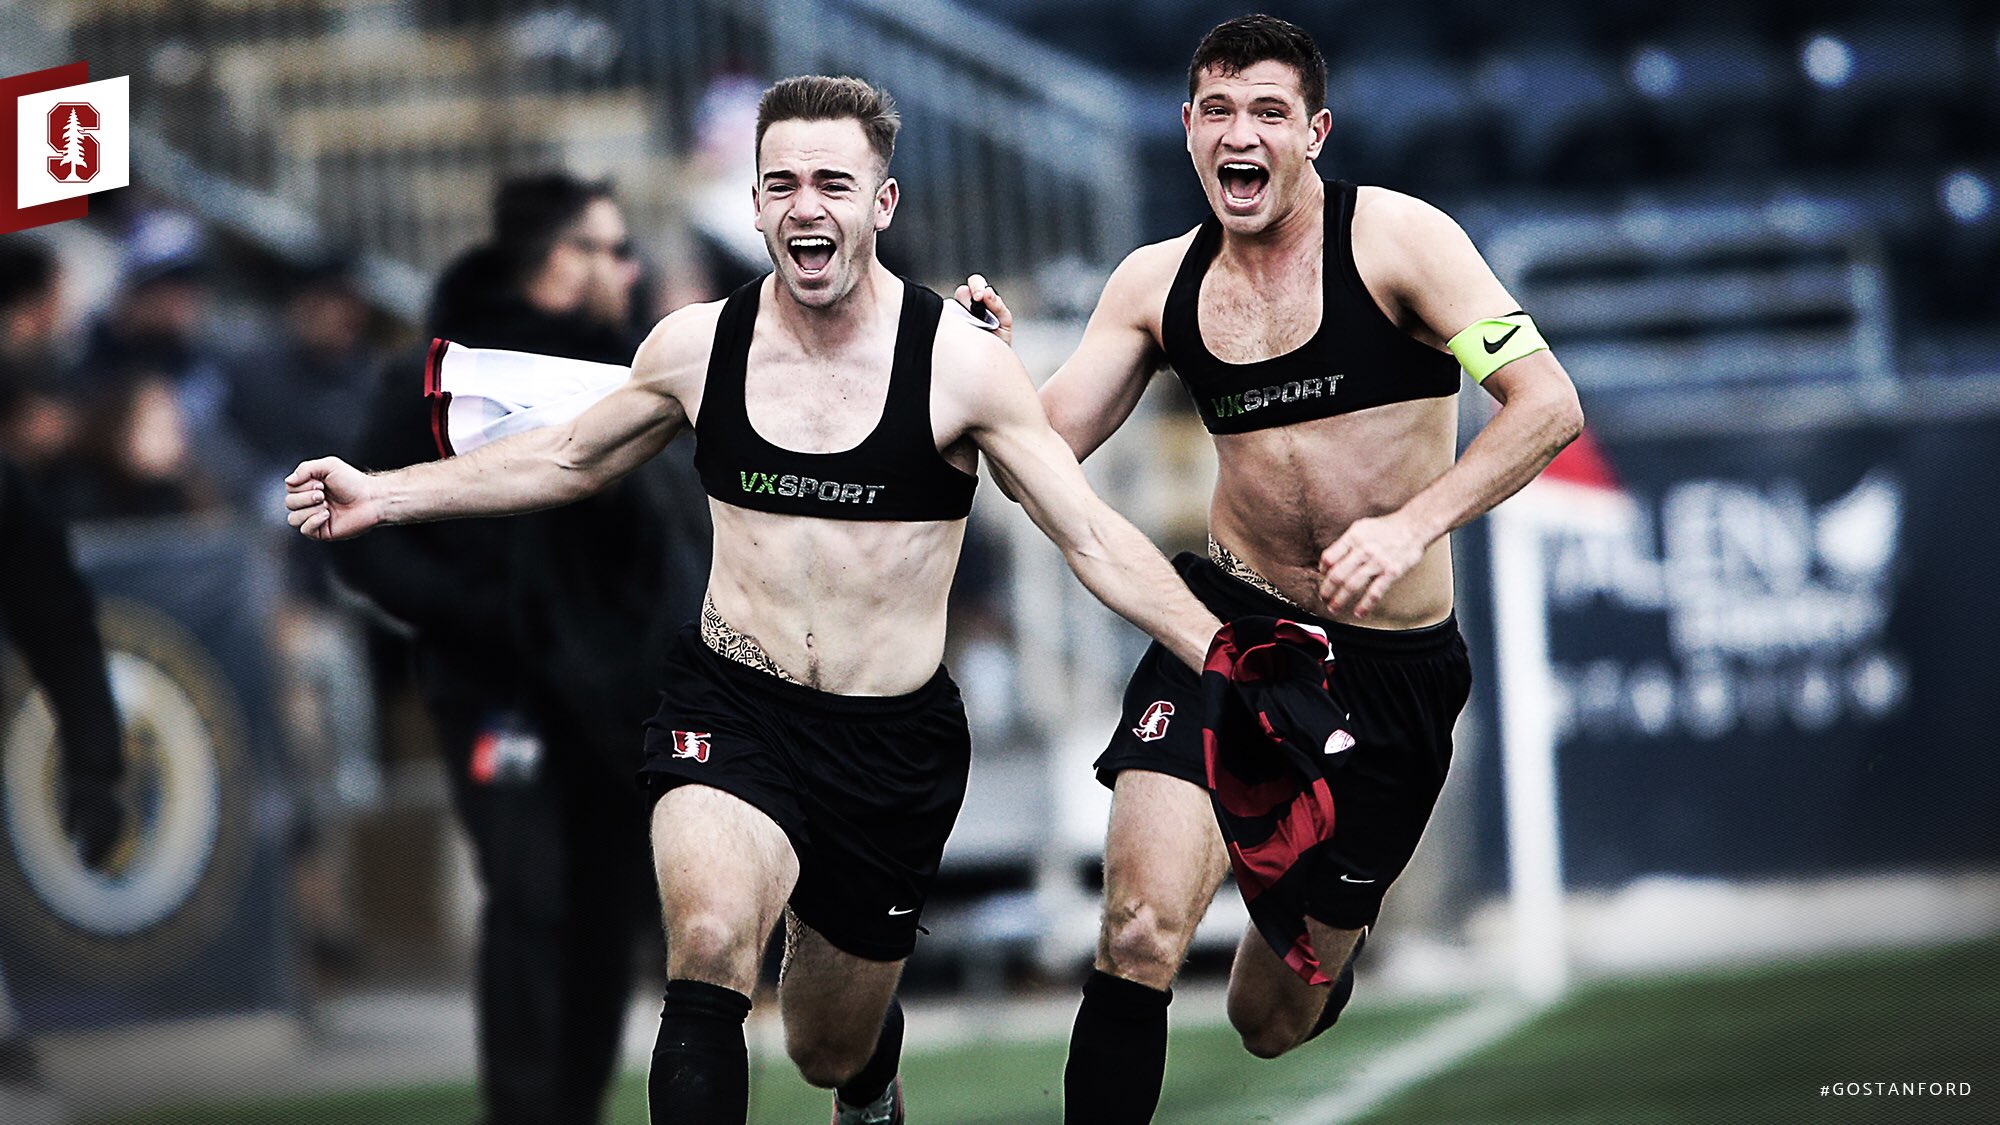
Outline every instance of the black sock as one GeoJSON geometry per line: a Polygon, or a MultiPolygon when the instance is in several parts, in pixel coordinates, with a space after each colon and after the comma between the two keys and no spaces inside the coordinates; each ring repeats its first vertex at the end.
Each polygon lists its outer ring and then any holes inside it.
{"type": "Polygon", "coordinates": [[[1082,1002],[1074,1026],[1064,1078],[1065,1121],[1074,1125],[1142,1125],[1150,1121],[1160,1098],[1167,1044],[1167,1007],[1173,995],[1095,970],[1084,985],[1082,1002]]]}
{"type": "Polygon", "coordinates": [[[1305,1041],[1310,1041],[1332,1027],[1351,998],[1355,987],[1355,964],[1366,940],[1365,930],[1357,939],[1356,943],[1332,987],[1327,1001],[1313,1028],[1307,1035],[1305,1041]]]}
{"type": "Polygon", "coordinates": [[[748,1115],[748,1060],[743,1025],[752,1005],[749,998],[731,989],[699,981],[678,979],[667,982],[659,1033],[647,1082],[651,1125],[742,1125],[748,1115]]]}
{"type": "Polygon", "coordinates": [[[896,1077],[904,1031],[904,1015],[898,999],[892,999],[884,1018],[875,1051],[862,1069],[837,1089],[838,1098],[848,1106],[863,1107],[876,1100],[896,1077]]]}

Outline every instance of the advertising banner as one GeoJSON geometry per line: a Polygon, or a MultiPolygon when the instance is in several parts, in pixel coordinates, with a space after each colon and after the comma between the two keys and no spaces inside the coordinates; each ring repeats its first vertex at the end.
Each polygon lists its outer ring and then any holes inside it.
{"type": "Polygon", "coordinates": [[[127,833],[105,870],[86,867],[62,828],[56,796],[58,752],[50,709],[14,660],[0,674],[0,962],[18,1017],[34,1030],[79,1029],[158,1019],[282,1008],[292,996],[283,856],[288,807],[280,781],[266,639],[268,582],[253,539],[238,529],[171,526],[76,533],[80,565],[96,592],[111,681],[125,730],[127,833]]]}
{"type": "MultiPolygon", "coordinates": [[[[1990,704],[1990,648],[2000,622],[1993,586],[2000,544],[2000,418],[1853,424],[1754,436],[1597,437],[1625,515],[1618,519],[1551,521],[1538,535],[1563,884],[1572,889],[1609,889],[1650,874],[1766,878],[1963,867],[2000,860],[2000,744],[1990,704]]],[[[1503,837],[1498,770],[1477,771],[1484,840],[1503,837]]],[[[1496,890],[1507,880],[1504,847],[1481,848],[1480,884],[1496,890]]]]}

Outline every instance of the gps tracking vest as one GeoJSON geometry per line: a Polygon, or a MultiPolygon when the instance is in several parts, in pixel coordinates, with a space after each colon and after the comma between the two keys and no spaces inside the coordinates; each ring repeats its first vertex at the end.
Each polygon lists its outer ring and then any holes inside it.
{"type": "Polygon", "coordinates": [[[943,303],[937,293],[904,278],[902,305],[887,392],[877,426],[856,447],[836,453],[808,453],[781,448],[763,439],[748,422],[744,389],[763,277],[742,286],[729,297],[718,319],[696,432],[695,462],[706,492],[716,500],[739,507],[779,514],[855,520],[934,521],[964,519],[969,513],[978,478],[954,467],[938,452],[930,417],[931,355],[943,303]]]}
{"type": "Polygon", "coordinates": [[[1350,234],[1357,188],[1351,182],[1327,181],[1320,327],[1308,341],[1292,352],[1248,364],[1227,363],[1213,356],[1201,338],[1198,310],[1200,281],[1221,246],[1221,224],[1212,214],[1204,221],[1187,252],[1166,298],[1161,327],[1163,351],[1195,402],[1206,429],[1212,433],[1241,433],[1302,422],[1399,402],[1457,394],[1460,386],[1459,361],[1410,337],[1387,318],[1368,293],[1354,264],[1350,234]]]}

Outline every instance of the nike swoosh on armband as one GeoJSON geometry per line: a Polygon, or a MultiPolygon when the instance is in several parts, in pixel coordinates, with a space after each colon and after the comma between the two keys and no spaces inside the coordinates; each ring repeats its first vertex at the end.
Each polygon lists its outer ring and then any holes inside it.
{"type": "Polygon", "coordinates": [[[1521,325],[1513,325],[1509,331],[1496,340],[1481,340],[1487,354],[1496,354],[1520,329],[1521,325]]]}

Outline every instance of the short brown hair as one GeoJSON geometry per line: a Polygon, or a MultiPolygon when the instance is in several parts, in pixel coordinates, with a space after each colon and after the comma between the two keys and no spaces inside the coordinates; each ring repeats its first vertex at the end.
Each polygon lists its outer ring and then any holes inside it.
{"type": "Polygon", "coordinates": [[[1261,61],[1275,61],[1292,67],[1298,75],[1300,89],[1309,113],[1316,113],[1326,105],[1327,63],[1311,36],[1299,26],[1273,16],[1258,14],[1235,18],[1213,28],[1197,47],[1188,71],[1189,98],[1192,102],[1203,70],[1212,68],[1223,77],[1234,76],[1261,61]]]}
{"type": "Polygon", "coordinates": [[[860,78],[811,75],[784,79],[770,86],[760,97],[755,141],[760,162],[762,141],[769,125],[788,120],[814,121],[851,119],[860,124],[886,175],[901,122],[892,96],[860,78]]]}

